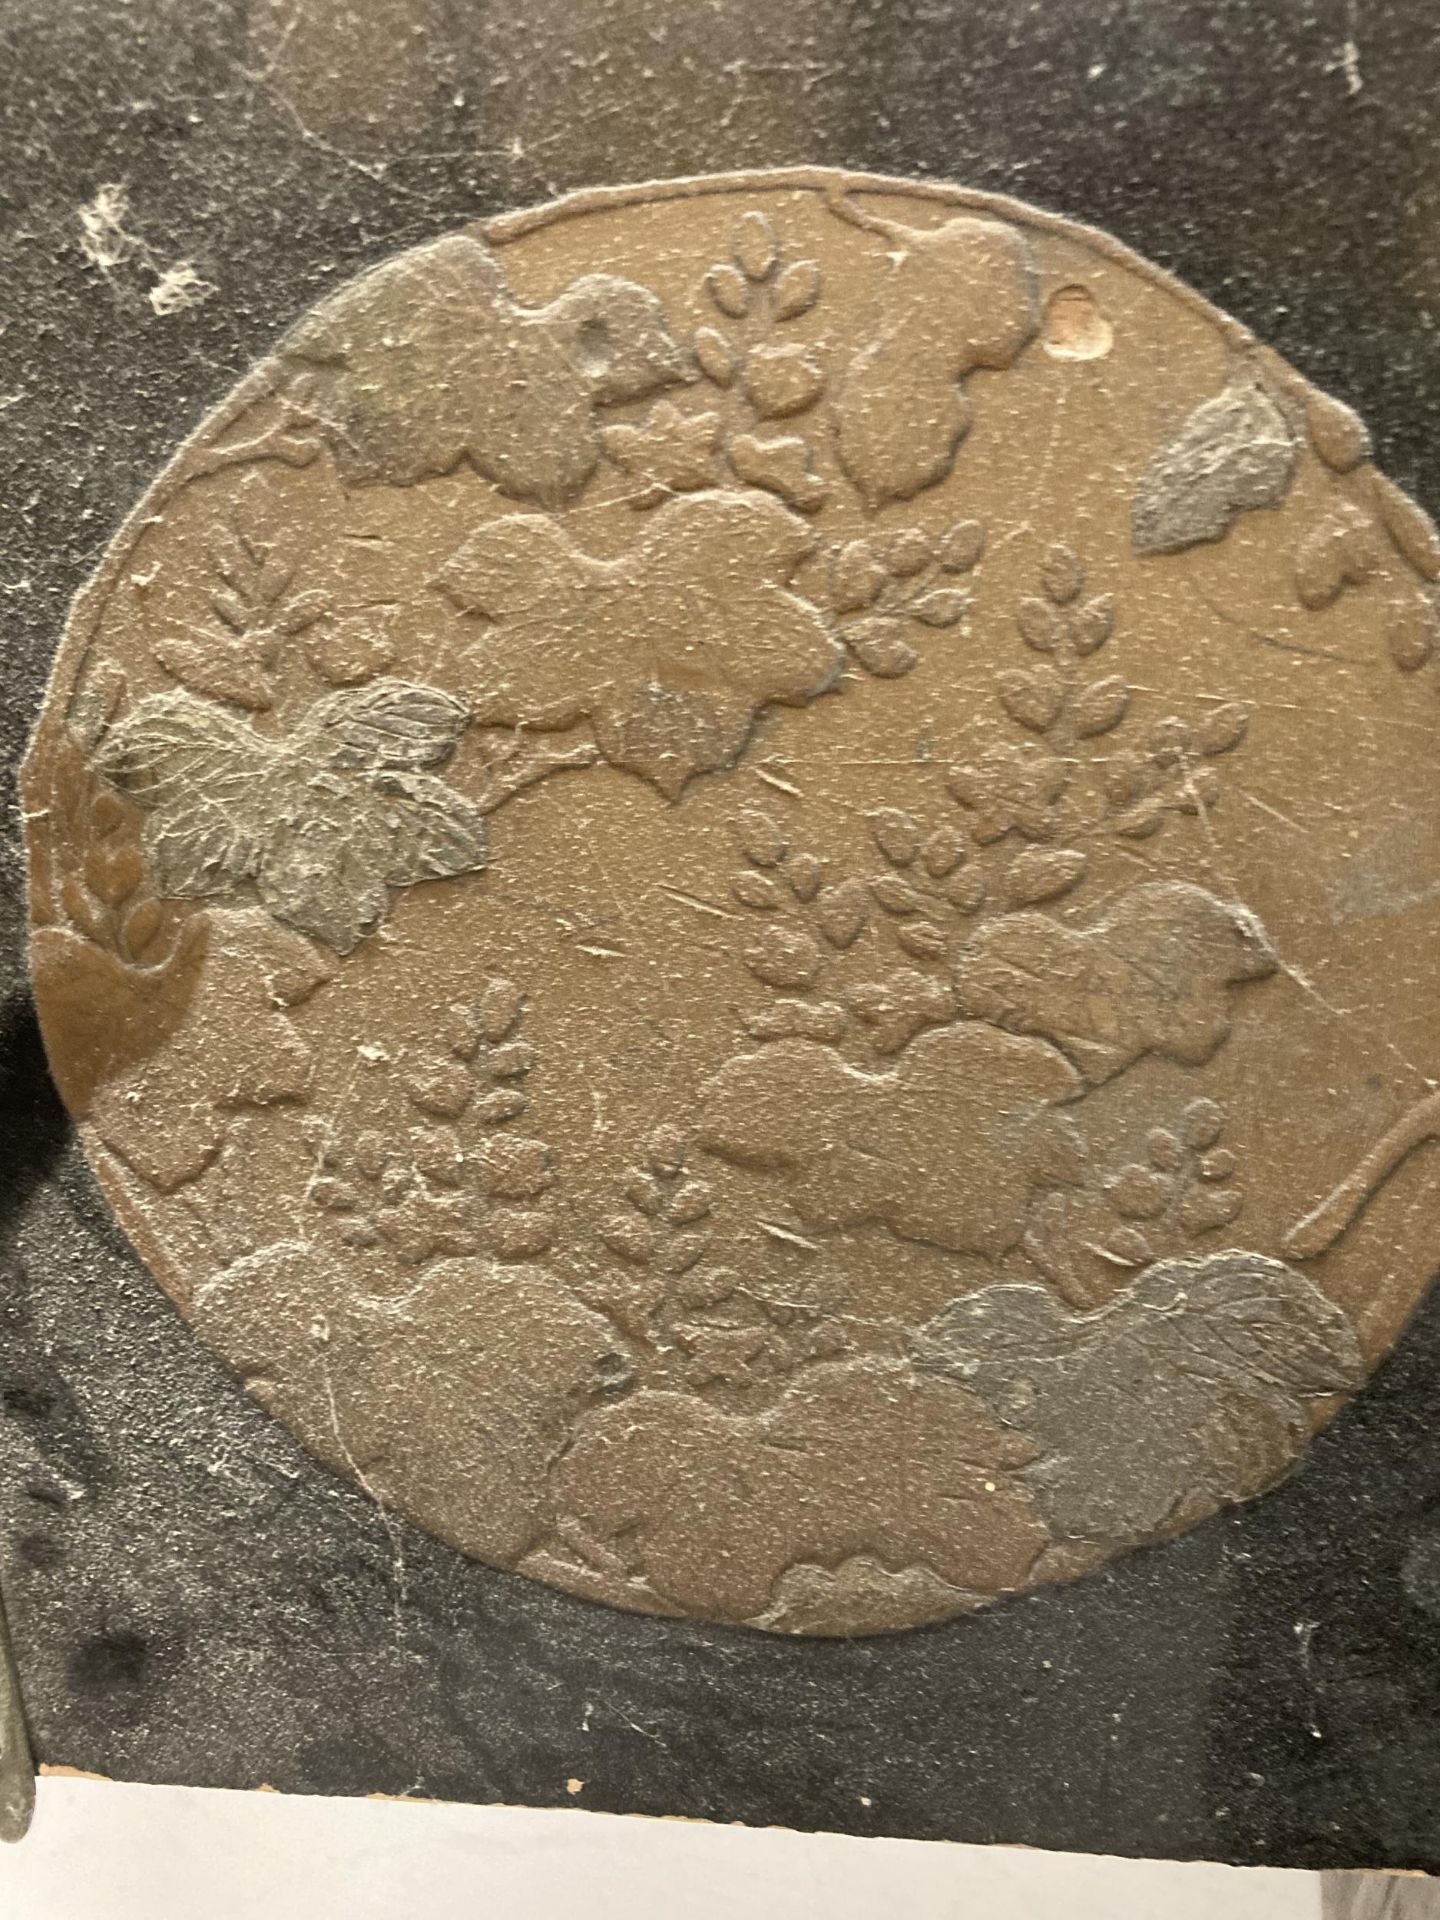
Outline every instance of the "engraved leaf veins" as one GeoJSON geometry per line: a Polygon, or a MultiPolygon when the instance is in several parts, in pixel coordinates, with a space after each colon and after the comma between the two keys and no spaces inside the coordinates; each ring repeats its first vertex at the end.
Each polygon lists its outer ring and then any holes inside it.
{"type": "Polygon", "coordinates": [[[954,1302],[923,1331],[916,1345],[919,1368],[955,1378],[1028,1434],[1044,1452],[1024,1476],[1059,1534],[1108,1542],[1136,1538],[1259,1490],[1279,1476],[1311,1431],[1310,1399],[1357,1387],[1365,1370],[1354,1335],[1343,1313],[1295,1269],[1258,1254],[1229,1249],[1205,1258],[1160,1260],[1096,1314],[1069,1316],[1043,1287],[996,1286],[954,1302]]]}
{"type": "Polygon", "coordinates": [[[1148,554],[1174,553],[1194,545],[1221,539],[1242,511],[1278,506],[1288,491],[1296,463],[1295,443],[1282,411],[1258,380],[1240,375],[1220,394],[1197,407],[1174,438],[1156,454],[1140,478],[1132,504],[1132,534],[1136,550],[1148,554]]]}
{"type": "Polygon", "coordinates": [[[318,700],[288,737],[268,736],[219,707],[182,692],[149,696],[110,727],[96,755],[98,771],[148,813],[143,842],[162,895],[185,898],[241,893],[251,889],[275,919],[346,954],[386,916],[389,889],[479,869],[487,858],[481,810],[427,771],[447,760],[470,717],[465,704],[439,689],[396,679],[383,679],[318,700]]]}

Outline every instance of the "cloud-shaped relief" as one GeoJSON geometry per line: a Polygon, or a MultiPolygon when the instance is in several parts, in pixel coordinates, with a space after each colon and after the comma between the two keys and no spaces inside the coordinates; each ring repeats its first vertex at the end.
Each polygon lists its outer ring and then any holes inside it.
{"type": "Polygon", "coordinates": [[[657,1594],[688,1613],[739,1622],[756,1620],[774,1600],[787,1571],[799,1564],[834,1568],[857,1556],[874,1556],[886,1569],[928,1568],[953,1589],[987,1596],[1023,1586],[1046,1539],[1030,1496],[1007,1472],[1035,1457],[1030,1443],[999,1425],[978,1397],[952,1382],[923,1377],[903,1362],[873,1358],[811,1367],[761,1415],[729,1415],[688,1393],[645,1391],[582,1418],[555,1474],[556,1505],[571,1518],[570,1542],[594,1541],[597,1566],[620,1559],[657,1594]]]}
{"type": "Polygon", "coordinates": [[[1008,368],[1038,329],[1039,315],[1031,250],[1021,232],[996,222],[962,215],[932,229],[916,229],[866,215],[861,222],[889,240],[888,270],[881,284],[876,336],[849,363],[836,404],[839,460],[869,507],[911,496],[946,477],[969,423],[970,411],[960,383],[977,368],[1008,368]]]}
{"type": "Polygon", "coordinates": [[[616,1330],[541,1266],[498,1264],[480,1257],[437,1260],[425,1273],[425,1311],[396,1312],[395,1303],[368,1294],[354,1259],[337,1258],[312,1241],[282,1240],[235,1261],[206,1281],[191,1306],[198,1333],[224,1355],[273,1413],[306,1435],[311,1445],[372,1490],[461,1548],[509,1566],[548,1535],[558,1518],[546,1485],[551,1463],[562,1450],[576,1412],[625,1384],[631,1367],[616,1330]],[[444,1447],[415,1446],[416,1432],[444,1434],[444,1447]]]}
{"type": "Polygon", "coordinates": [[[555,505],[574,496],[593,473],[602,452],[596,408],[637,399],[683,377],[683,365],[655,294],[636,283],[605,274],[586,275],[544,307],[523,306],[509,293],[501,266],[484,242],[459,233],[416,248],[366,273],[302,320],[283,343],[282,354],[302,372],[294,399],[324,429],[343,479],[403,486],[453,470],[463,459],[509,496],[555,505]]]}
{"type": "Polygon", "coordinates": [[[700,1089],[698,1138],[706,1149],[728,1160],[787,1175],[787,1195],[806,1225],[824,1232],[879,1221],[901,1237],[997,1258],[1020,1240],[1034,1191],[1070,1183],[1079,1175],[1078,1149],[1065,1118],[1052,1109],[1082,1091],[1079,1076],[1054,1047],[966,1021],[929,1032],[909,1045],[893,1071],[875,1075],[850,1066],[831,1046],[800,1040],[779,1042],[731,1060],[700,1089]]]}
{"type": "Polygon", "coordinates": [[[556,522],[540,515],[504,517],[479,529],[448,562],[436,582],[462,611],[488,617],[464,650],[465,689],[477,723],[556,730],[590,720],[605,760],[649,781],[673,799],[693,775],[732,766],[744,750],[759,710],[772,703],[803,705],[835,683],[844,655],[825,615],[786,586],[815,537],[798,516],[769,496],[729,491],[693,494],[658,507],[627,554],[604,560],[579,549],[556,522]]]}

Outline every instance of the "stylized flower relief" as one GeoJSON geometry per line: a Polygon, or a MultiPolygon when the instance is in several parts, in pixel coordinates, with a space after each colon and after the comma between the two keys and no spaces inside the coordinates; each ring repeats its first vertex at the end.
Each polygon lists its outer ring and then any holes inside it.
{"type": "Polygon", "coordinates": [[[604,434],[605,451],[617,466],[641,484],[641,490],[631,498],[635,506],[655,505],[672,494],[705,489],[714,484],[721,433],[720,415],[712,411],[686,415],[667,400],[655,405],[640,425],[622,424],[608,428],[604,434]]]}
{"type": "Polygon", "coordinates": [[[31,967],[56,1077],[71,1112],[90,1121],[106,1145],[142,1177],[167,1193],[198,1176],[220,1151],[232,1111],[300,1099],[308,1089],[313,1058],[287,1013],[330,977],[335,963],[257,910],[211,910],[192,916],[170,963],[155,969],[127,968],[113,955],[59,928],[41,929],[34,937],[31,967]]]}
{"type": "Polygon", "coordinates": [[[1019,1242],[1034,1192],[1076,1182],[1081,1172],[1080,1148],[1065,1117],[1052,1110],[1081,1092],[1081,1079],[1055,1047],[1006,1035],[979,1023],[961,1022],[925,1034],[911,1043],[893,1071],[873,1075],[850,1066],[831,1046],[791,1039],[730,1060],[700,1089],[698,1139],[707,1150],[729,1161],[785,1175],[788,1197],[808,1227],[824,1232],[878,1221],[902,1237],[994,1258],[1019,1242]]]}
{"type": "Polygon", "coordinates": [[[562,729],[589,719],[606,761],[648,780],[673,800],[693,775],[732,766],[744,751],[758,711],[771,704],[803,705],[835,684],[844,655],[825,615],[786,586],[814,541],[808,526],[780,502],[755,492],[722,491],[688,495],[659,506],[627,555],[600,560],[576,546],[557,522],[542,516],[511,516],[482,526],[447,563],[436,582],[462,611],[488,617],[464,649],[467,690],[478,724],[562,729]]]}
{"type": "Polygon", "coordinates": [[[485,865],[485,830],[481,810],[425,770],[447,760],[469,718],[465,704],[437,688],[393,679],[382,679],[317,700],[288,737],[264,735],[223,708],[179,691],[142,699],[107,730],[95,757],[98,772],[148,814],[143,841],[160,895],[183,899],[253,890],[274,918],[346,954],[380,923],[387,911],[389,889],[473,871],[485,865]]]}
{"type": "Polygon", "coordinates": [[[1012,832],[1032,840],[1052,839],[1061,827],[1057,804],[1070,781],[1066,763],[1036,745],[1004,743],[988,748],[973,761],[951,768],[946,781],[953,796],[971,815],[970,826],[974,838],[982,844],[994,843],[1012,832]]]}
{"type": "Polygon", "coordinates": [[[302,370],[294,400],[324,429],[343,479],[405,485],[451,471],[464,459],[507,495],[555,504],[574,496],[591,476],[601,457],[597,407],[638,399],[683,377],[683,364],[655,295],[639,284],[604,274],[586,275],[542,308],[523,306],[510,295],[500,263],[479,238],[456,233],[382,263],[320,306],[290,333],[281,351],[302,370]]]}

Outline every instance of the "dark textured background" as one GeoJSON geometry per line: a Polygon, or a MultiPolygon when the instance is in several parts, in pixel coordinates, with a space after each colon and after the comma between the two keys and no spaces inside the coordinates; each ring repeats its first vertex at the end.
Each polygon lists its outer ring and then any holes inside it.
{"type": "MultiPolygon", "coordinates": [[[[921,1836],[1290,1864],[1440,1866],[1440,1298],[1426,1307],[1381,1373],[1277,1494],[1069,1587],[896,1639],[802,1644],[624,1616],[482,1568],[407,1527],[316,1466],[190,1337],[108,1219],[50,1091],[22,985],[13,791],[0,847],[0,983],[6,990],[0,1088],[0,1553],[39,1757],[126,1778],[553,1803],[921,1836]]],[[[1370,420],[1386,470],[1434,509],[1440,504],[1440,32],[1430,0],[856,0],[355,0],[0,0],[0,659],[5,764],[18,758],[70,598],[167,453],[295,314],[366,262],[475,216],[587,183],[808,160],[954,178],[1101,224],[1216,299],[1370,420]],[[125,183],[143,253],[101,274],[81,253],[78,212],[106,182],[125,183]],[[159,269],[181,257],[218,290],[201,305],[161,318],[146,299],[159,269]]]]}

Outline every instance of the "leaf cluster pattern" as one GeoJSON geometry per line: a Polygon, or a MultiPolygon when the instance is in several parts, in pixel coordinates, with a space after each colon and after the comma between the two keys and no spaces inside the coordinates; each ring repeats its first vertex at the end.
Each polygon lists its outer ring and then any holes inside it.
{"type": "Polygon", "coordinates": [[[389,890],[475,870],[486,860],[484,823],[478,809],[429,771],[449,758],[469,718],[464,703],[432,686],[383,678],[357,690],[342,690],[313,703],[293,732],[278,737],[261,733],[220,706],[180,691],[146,697],[127,710],[104,734],[94,761],[101,776],[145,813],[144,845],[159,894],[180,899],[233,895],[250,888],[275,919],[345,954],[380,923],[388,908],[389,890]]]}
{"type": "Polygon", "coordinates": [[[316,1170],[308,1189],[309,1202],[331,1218],[340,1244],[356,1249],[384,1246],[404,1268],[421,1268],[435,1259],[479,1254],[504,1262],[532,1261],[550,1249],[557,1227],[546,1198],[555,1182],[554,1159],[546,1143],[519,1128],[529,1106],[525,1083],[538,1061],[537,1049],[522,1036],[526,997],[514,982],[496,975],[485,981],[475,999],[451,1005],[435,1044],[404,1063],[402,1082],[408,1117],[389,1130],[372,1124],[350,1137],[328,1119],[315,1115],[308,1124],[316,1149],[316,1170]]]}

